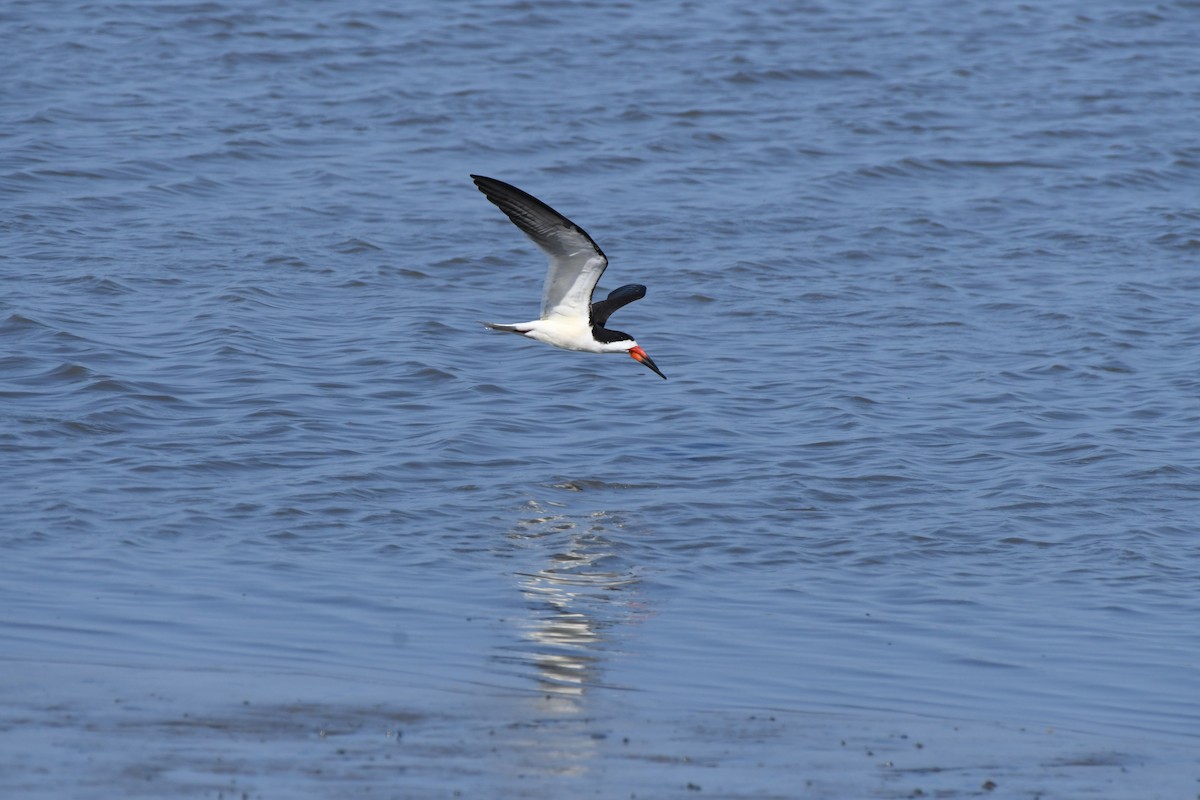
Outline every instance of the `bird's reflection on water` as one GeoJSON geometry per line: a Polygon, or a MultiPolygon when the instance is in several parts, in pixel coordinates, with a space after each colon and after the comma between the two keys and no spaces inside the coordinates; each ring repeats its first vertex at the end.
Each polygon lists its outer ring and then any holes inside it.
{"type": "Polygon", "coordinates": [[[515,749],[509,767],[522,776],[535,775],[574,782],[589,775],[603,755],[608,726],[597,715],[588,695],[601,688],[616,688],[604,678],[606,667],[618,652],[625,629],[648,615],[641,598],[639,568],[627,556],[629,530],[623,517],[611,511],[575,512],[558,503],[530,501],[525,512],[507,534],[508,554],[517,565],[511,573],[529,611],[517,620],[518,629],[512,640],[494,658],[532,681],[535,689],[522,716],[505,731],[507,744],[515,749]]]}
{"type": "Polygon", "coordinates": [[[562,714],[581,713],[585,694],[593,688],[609,685],[603,679],[604,666],[612,654],[622,626],[645,617],[647,610],[640,597],[638,567],[621,553],[628,547],[621,539],[626,523],[617,513],[599,510],[584,515],[556,512],[554,503],[529,502],[529,515],[521,519],[508,534],[510,543],[524,551],[520,560],[526,567],[513,572],[531,613],[522,621],[521,641],[498,658],[532,667],[542,700],[550,706],[544,710],[562,714]]]}

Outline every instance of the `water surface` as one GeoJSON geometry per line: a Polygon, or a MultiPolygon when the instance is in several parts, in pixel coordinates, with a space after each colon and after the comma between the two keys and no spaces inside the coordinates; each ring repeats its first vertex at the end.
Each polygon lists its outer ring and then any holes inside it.
{"type": "Polygon", "coordinates": [[[1195,4],[1066,3],[1044,8],[914,3],[625,6],[579,3],[372,3],[8,4],[0,15],[4,41],[0,173],[0,500],[5,568],[0,586],[0,786],[23,797],[150,796],[573,796],[969,796],[994,788],[1011,796],[1182,797],[1197,788],[1200,459],[1200,205],[1198,11],[1195,4]],[[483,330],[478,320],[520,321],[536,314],[544,259],[468,181],[472,171],[513,182],[569,215],[597,240],[612,262],[600,289],[644,282],[649,295],[616,315],[671,379],[665,382],[627,358],[571,354],[483,330]]]}

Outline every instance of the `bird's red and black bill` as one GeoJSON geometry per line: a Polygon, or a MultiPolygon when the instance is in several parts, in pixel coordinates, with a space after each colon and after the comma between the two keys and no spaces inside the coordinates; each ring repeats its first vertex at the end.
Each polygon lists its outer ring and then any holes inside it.
{"type": "Polygon", "coordinates": [[[667,379],[651,358],[646,353],[640,346],[635,346],[628,351],[631,357],[649,368],[665,380],[667,379]]]}

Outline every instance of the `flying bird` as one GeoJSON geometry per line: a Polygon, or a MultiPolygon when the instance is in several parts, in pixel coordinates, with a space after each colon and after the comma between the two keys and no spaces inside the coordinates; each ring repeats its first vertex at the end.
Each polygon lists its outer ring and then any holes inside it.
{"type": "Polygon", "coordinates": [[[493,330],[511,332],[564,349],[595,353],[625,353],[666,379],[654,362],[629,334],[604,327],[611,315],[620,308],[645,296],[646,286],[631,283],[613,290],[604,301],[592,302],[592,294],[608,263],[606,256],[584,230],[532,195],[499,180],[471,174],[475,186],[547,255],[549,262],[543,293],[540,318],[528,322],[507,324],[483,323],[493,330]]]}

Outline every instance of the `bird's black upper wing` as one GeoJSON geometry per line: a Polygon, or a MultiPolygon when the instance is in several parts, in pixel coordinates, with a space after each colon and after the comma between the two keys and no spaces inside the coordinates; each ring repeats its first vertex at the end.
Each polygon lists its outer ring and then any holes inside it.
{"type": "Polygon", "coordinates": [[[613,313],[629,303],[643,298],[646,294],[647,289],[644,285],[634,284],[628,284],[611,291],[605,300],[591,303],[591,321],[593,325],[603,326],[613,313]]]}

